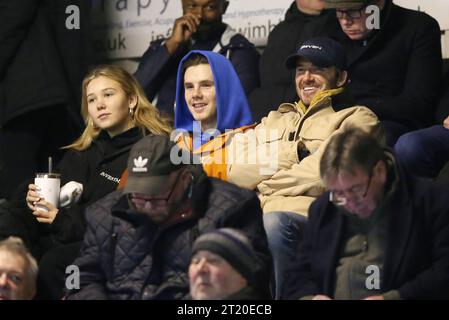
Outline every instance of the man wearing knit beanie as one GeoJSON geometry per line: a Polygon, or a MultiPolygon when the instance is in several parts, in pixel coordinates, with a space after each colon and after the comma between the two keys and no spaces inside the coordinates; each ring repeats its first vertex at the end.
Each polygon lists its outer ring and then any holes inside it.
{"type": "Polygon", "coordinates": [[[230,300],[243,299],[257,299],[259,298],[255,289],[257,273],[260,265],[249,240],[243,233],[235,229],[227,228],[223,228],[212,231],[201,236],[195,241],[192,251],[192,257],[189,269],[190,291],[192,299],[199,300],[232,299],[230,300]]]}

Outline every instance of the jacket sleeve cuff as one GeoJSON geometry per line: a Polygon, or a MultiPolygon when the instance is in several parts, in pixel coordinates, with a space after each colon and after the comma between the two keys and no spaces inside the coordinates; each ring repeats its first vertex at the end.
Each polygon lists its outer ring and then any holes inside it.
{"type": "Polygon", "coordinates": [[[381,295],[383,296],[385,300],[402,300],[402,299],[398,290],[391,290],[381,295]]]}

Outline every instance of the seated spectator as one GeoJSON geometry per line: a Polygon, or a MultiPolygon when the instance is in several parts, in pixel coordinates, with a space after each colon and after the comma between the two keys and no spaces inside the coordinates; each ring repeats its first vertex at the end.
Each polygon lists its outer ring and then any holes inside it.
{"type": "Polygon", "coordinates": [[[67,183],[75,184],[80,195],[64,206],[55,207],[40,197],[36,185],[30,183],[27,191],[19,192],[14,203],[9,203],[11,214],[0,216],[0,234],[4,236],[14,234],[23,235],[27,243],[33,247],[35,256],[39,259],[38,299],[61,299],[66,266],[72,263],[78,252],[85,230],[84,210],[87,205],[103,197],[117,188],[120,175],[126,167],[127,156],[132,145],[147,134],[159,134],[169,136],[171,128],[167,120],[161,118],[157,109],[149,103],[138,83],[129,73],[117,66],[99,66],[86,76],[82,85],[82,113],[86,123],[86,127],[82,135],[72,144],[66,147],[68,150],[58,168],[61,178],[62,190],[67,183]],[[15,224],[7,220],[15,222],[16,230],[2,229],[15,224]],[[39,209],[37,205],[44,207],[48,210],[39,209]]]}
{"type": "Polygon", "coordinates": [[[439,124],[428,128],[410,132],[400,137],[395,146],[396,155],[398,160],[409,173],[422,177],[429,178],[436,178],[445,165],[449,160],[449,72],[444,83],[444,93],[440,100],[437,110],[437,120],[439,124]]]}
{"type": "Polygon", "coordinates": [[[86,212],[87,223],[88,227],[80,254],[74,263],[80,270],[80,289],[70,292],[68,299],[181,299],[187,297],[189,290],[188,271],[193,244],[196,238],[207,232],[224,227],[236,228],[242,231],[249,239],[261,264],[260,272],[255,276],[257,285],[256,289],[263,297],[268,295],[268,280],[271,260],[263,227],[262,216],[259,201],[255,193],[217,179],[207,177],[200,165],[189,165],[193,160],[190,153],[186,153],[165,136],[147,136],[134,145],[131,150],[128,162],[129,175],[124,188],[113,193],[91,205],[86,212]]]}
{"type": "Polygon", "coordinates": [[[355,129],[335,135],[326,148],[320,163],[320,174],[328,190],[313,203],[310,209],[308,223],[300,254],[302,258],[295,270],[298,279],[291,282],[291,298],[323,300],[356,299],[374,300],[395,299],[449,299],[449,204],[447,200],[448,186],[438,185],[433,182],[416,178],[403,172],[392,153],[384,148],[374,137],[355,129]]]}
{"type": "MultiPolygon", "coordinates": [[[[172,138],[181,147],[190,151],[199,156],[207,175],[227,181],[227,158],[226,149],[230,141],[235,135],[255,126],[252,122],[251,112],[243,89],[232,65],[226,58],[219,54],[207,51],[192,50],[180,62],[178,73],[175,118],[175,130],[172,134],[172,138]]],[[[120,189],[125,185],[128,173],[126,170],[121,178],[120,189]]]]}
{"type": "Polygon", "coordinates": [[[178,144],[200,155],[206,172],[210,176],[226,180],[227,176],[227,167],[225,149],[229,142],[235,134],[254,127],[250,109],[243,89],[231,63],[221,55],[212,52],[202,51],[191,51],[181,61],[178,73],[175,118],[175,129],[182,129],[181,134],[174,139],[178,144]]]}
{"type": "Polygon", "coordinates": [[[297,50],[296,45],[301,43],[307,40],[307,35],[306,26],[314,30],[317,20],[323,20],[325,15],[332,13],[328,11],[322,12],[325,3],[324,0],[297,0],[293,1],[286,13],[284,19],[270,32],[267,44],[262,53],[259,64],[260,86],[254,89],[250,94],[248,99],[251,106],[254,118],[258,122],[272,110],[283,102],[292,102],[297,101],[297,96],[293,80],[295,75],[293,70],[289,70],[284,67],[284,62],[288,55],[297,50]]]}
{"type": "Polygon", "coordinates": [[[254,130],[250,130],[233,139],[231,145],[228,149],[235,150],[236,158],[229,166],[228,180],[240,186],[251,189],[256,189],[259,193],[264,214],[264,223],[268,238],[270,249],[274,258],[276,285],[276,298],[281,298],[283,284],[288,281],[285,269],[296,257],[297,246],[301,239],[310,203],[325,190],[319,175],[319,161],[326,145],[332,135],[354,126],[360,127],[366,131],[380,133],[379,119],[368,108],[355,105],[344,89],[347,77],[345,52],[340,44],[328,38],[314,38],[305,42],[286,61],[286,67],[296,69],[295,85],[300,101],[294,104],[286,103],[280,105],[278,111],[271,111],[254,130]],[[251,164],[248,160],[252,154],[259,156],[251,164]],[[265,153],[270,156],[264,158],[265,153]]]}
{"type": "Polygon", "coordinates": [[[178,66],[183,56],[192,50],[204,50],[216,52],[223,55],[231,61],[247,95],[259,84],[258,66],[259,54],[252,44],[242,35],[233,31],[230,26],[221,21],[230,1],[222,0],[181,0],[184,15],[175,20],[172,33],[169,38],[153,41],[142,57],[135,75],[141,84],[150,100],[152,100],[159,110],[172,116],[174,115],[174,107],[176,88],[176,79],[178,66]]]}
{"type": "Polygon", "coordinates": [[[14,237],[10,237],[0,242],[0,300],[30,300],[34,297],[36,290],[36,281],[38,269],[36,261],[32,256],[24,245],[21,239],[14,237]]]}
{"type": "Polygon", "coordinates": [[[425,13],[399,7],[390,0],[326,0],[326,9],[336,9],[336,18],[330,19],[327,27],[317,34],[329,36],[339,41],[346,49],[348,56],[348,70],[350,77],[348,89],[358,103],[369,107],[379,118],[385,129],[387,144],[393,147],[399,136],[409,131],[425,127],[431,124],[439,92],[442,64],[440,28],[437,21],[425,13]],[[372,11],[373,6],[377,7],[379,11],[372,11]]]}
{"type": "Polygon", "coordinates": [[[254,252],[250,241],[243,233],[235,229],[227,228],[221,228],[204,234],[197,239],[194,244],[189,269],[190,293],[193,300],[215,300],[219,299],[232,300],[250,300],[259,298],[259,292],[253,289],[257,286],[256,282],[256,277],[260,264],[254,252]]]}

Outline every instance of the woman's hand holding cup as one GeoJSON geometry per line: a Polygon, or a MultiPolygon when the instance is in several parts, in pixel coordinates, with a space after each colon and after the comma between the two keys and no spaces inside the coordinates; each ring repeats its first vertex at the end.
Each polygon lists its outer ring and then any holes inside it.
{"type": "Polygon", "coordinates": [[[33,184],[29,184],[26,198],[26,202],[28,207],[31,211],[35,211],[36,209],[35,204],[42,199],[39,194],[39,188],[37,185],[33,184]]]}
{"type": "Polygon", "coordinates": [[[48,202],[39,194],[40,188],[34,184],[30,184],[28,187],[28,192],[26,198],[27,205],[28,207],[39,222],[51,224],[55,218],[59,211],[57,207],[55,207],[52,203],[48,202]]]}
{"type": "Polygon", "coordinates": [[[40,223],[44,223],[51,224],[54,220],[59,211],[59,209],[49,202],[48,202],[43,199],[35,203],[39,204],[39,208],[33,211],[33,214],[40,223]]]}

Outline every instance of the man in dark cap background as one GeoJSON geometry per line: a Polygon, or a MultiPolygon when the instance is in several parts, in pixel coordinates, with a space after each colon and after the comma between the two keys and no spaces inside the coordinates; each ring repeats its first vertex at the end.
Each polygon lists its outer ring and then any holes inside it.
{"type": "Polygon", "coordinates": [[[282,288],[289,275],[285,271],[293,260],[297,259],[297,246],[301,239],[310,203],[325,190],[319,175],[319,162],[325,146],[333,134],[354,126],[381,136],[378,120],[374,113],[365,107],[356,105],[346,93],[344,88],[347,79],[345,51],[339,43],[329,38],[313,38],[299,45],[297,51],[286,60],[286,66],[295,70],[295,85],[300,101],[294,104],[290,103],[282,103],[276,111],[271,111],[254,130],[248,130],[242,135],[244,139],[234,139],[230,146],[231,150],[239,150],[236,157],[228,168],[228,180],[244,188],[255,189],[259,192],[270,249],[274,259],[276,290],[276,298],[282,298],[282,288]],[[256,159],[256,163],[249,163],[247,159],[251,159],[250,154],[264,155],[270,153],[270,157],[256,159]],[[255,146],[250,143],[254,134],[258,137],[255,146]]]}
{"type": "Polygon", "coordinates": [[[129,174],[124,189],[111,194],[89,207],[86,212],[87,228],[82,249],[74,264],[80,268],[80,289],[69,293],[68,299],[183,299],[189,294],[189,280],[187,275],[193,243],[201,234],[223,227],[229,227],[241,230],[249,239],[261,264],[261,268],[255,276],[258,284],[257,290],[268,297],[268,285],[266,280],[270,277],[271,261],[264,229],[259,201],[255,193],[217,179],[207,177],[200,164],[190,164],[196,163],[189,152],[180,149],[166,137],[158,136],[147,136],[134,145],[130,153],[127,170],[129,174]]]}
{"type": "Polygon", "coordinates": [[[269,34],[266,47],[264,49],[259,62],[260,86],[256,88],[249,94],[248,99],[251,106],[254,120],[258,121],[282,102],[293,102],[297,100],[297,96],[293,80],[294,76],[294,70],[289,70],[284,67],[284,62],[287,56],[294,52],[297,45],[308,39],[310,32],[307,30],[314,30],[321,27],[328,14],[332,14],[332,12],[323,10],[325,4],[324,0],[294,0],[291,4],[285,14],[285,19],[278,24],[269,34]]]}
{"type": "Polygon", "coordinates": [[[190,291],[192,299],[197,300],[210,300],[223,299],[230,300],[257,299],[262,298],[259,293],[254,289],[257,285],[256,275],[261,266],[249,240],[243,233],[238,230],[230,228],[222,228],[207,233],[199,237],[194,244],[189,269],[190,291]]]}

